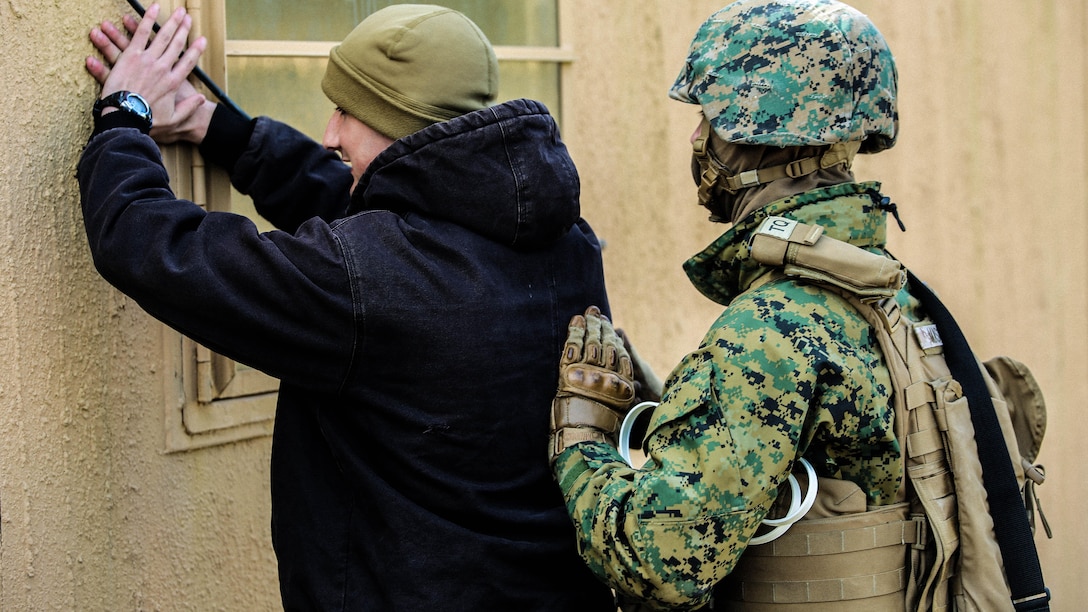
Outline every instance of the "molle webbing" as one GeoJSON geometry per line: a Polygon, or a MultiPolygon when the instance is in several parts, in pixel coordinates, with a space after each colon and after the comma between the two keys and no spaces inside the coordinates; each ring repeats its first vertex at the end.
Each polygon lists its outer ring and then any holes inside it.
{"type": "Polygon", "coordinates": [[[844,164],[849,167],[860,146],[860,142],[847,142],[830,145],[827,151],[818,157],[806,157],[789,163],[771,167],[744,171],[732,176],[723,176],[718,179],[727,192],[733,193],[741,189],[769,183],[784,178],[797,178],[840,164],[844,164]]]}
{"type": "Polygon", "coordinates": [[[754,611],[803,609],[807,612],[866,612],[885,610],[898,612],[903,609],[903,595],[910,573],[905,547],[920,541],[924,536],[924,524],[909,517],[909,504],[899,503],[868,512],[798,522],[781,538],[767,544],[747,548],[741,561],[716,592],[713,609],[754,611]]]}

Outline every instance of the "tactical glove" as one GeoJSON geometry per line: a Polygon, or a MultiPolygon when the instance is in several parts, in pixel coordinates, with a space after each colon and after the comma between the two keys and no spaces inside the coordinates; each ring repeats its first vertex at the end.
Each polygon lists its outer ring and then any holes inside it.
{"type": "Polygon", "coordinates": [[[572,316],[568,329],[568,335],[561,359],[558,391],[553,403],[551,419],[550,453],[552,463],[568,446],[585,441],[603,441],[616,446],[616,433],[624,416],[635,402],[635,387],[632,361],[620,338],[607,318],[594,306],[590,306],[583,315],[572,316]]]}

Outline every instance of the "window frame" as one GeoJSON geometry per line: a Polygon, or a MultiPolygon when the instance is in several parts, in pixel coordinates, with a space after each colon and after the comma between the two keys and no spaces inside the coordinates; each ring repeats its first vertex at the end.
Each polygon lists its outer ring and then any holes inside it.
{"type": "MultiPolygon", "coordinates": [[[[167,326],[162,325],[162,339],[164,366],[164,451],[168,453],[187,451],[272,435],[276,401],[278,394],[278,380],[258,371],[239,367],[236,362],[214,352],[167,326]]],[[[209,203],[211,191],[225,184],[229,190],[229,181],[221,171],[209,171],[194,146],[173,145],[163,149],[163,159],[177,196],[192,201],[208,210],[215,209],[209,203]]]]}

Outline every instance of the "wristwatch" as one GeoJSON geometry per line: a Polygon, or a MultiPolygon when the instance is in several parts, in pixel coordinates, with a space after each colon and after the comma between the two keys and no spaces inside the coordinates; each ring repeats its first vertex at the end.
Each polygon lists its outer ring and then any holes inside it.
{"type": "Polygon", "coordinates": [[[103,110],[109,107],[113,107],[130,114],[140,119],[146,131],[150,130],[152,126],[152,114],[150,105],[143,97],[136,93],[125,91],[118,91],[96,101],[93,107],[92,113],[95,120],[99,119],[103,110]]]}

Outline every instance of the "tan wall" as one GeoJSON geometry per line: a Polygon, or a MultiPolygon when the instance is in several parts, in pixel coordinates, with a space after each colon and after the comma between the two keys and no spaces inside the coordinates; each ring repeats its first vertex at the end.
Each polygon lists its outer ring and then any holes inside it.
{"type": "MultiPolygon", "coordinates": [[[[89,261],[73,177],[96,89],[81,64],[92,50],[84,35],[97,20],[126,10],[122,1],[72,0],[61,2],[0,1],[0,79],[5,120],[0,123],[0,498],[0,610],[257,610],[278,608],[274,561],[268,540],[267,438],[185,453],[163,454],[164,350],[161,327],[98,277],[89,261]]],[[[1044,455],[1051,481],[1043,488],[1045,508],[1058,538],[1040,543],[1057,610],[1073,610],[1088,592],[1076,572],[1088,544],[1079,522],[1088,492],[1075,470],[1086,426],[1074,416],[1075,400],[1086,396],[1086,213],[1085,56],[1088,16],[1082,3],[1051,0],[1028,4],[1007,0],[893,2],[858,0],[888,36],[901,70],[903,136],[897,149],[857,164],[859,178],[879,178],[901,207],[909,232],[894,239],[893,249],[942,292],[982,355],[1006,351],[1033,366],[1050,400],[1051,420],[1044,455]]],[[[686,141],[695,121],[694,109],[665,98],[698,23],[722,3],[701,0],[564,2],[567,40],[577,55],[564,81],[564,135],[582,172],[585,214],[606,242],[606,262],[616,316],[663,375],[697,341],[719,310],[691,289],[678,266],[723,230],[708,223],[693,202],[686,141]]]]}
{"type": "Polygon", "coordinates": [[[12,2],[0,2],[0,78],[5,114],[0,126],[0,377],[0,610],[259,610],[279,607],[274,558],[269,546],[268,438],[182,454],[164,454],[163,333],[160,326],[98,276],[90,262],[74,178],[76,161],[89,132],[89,110],[98,90],[82,67],[82,59],[93,52],[85,34],[100,18],[119,16],[127,5],[119,1],[12,2]]]}

